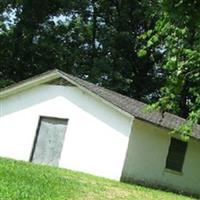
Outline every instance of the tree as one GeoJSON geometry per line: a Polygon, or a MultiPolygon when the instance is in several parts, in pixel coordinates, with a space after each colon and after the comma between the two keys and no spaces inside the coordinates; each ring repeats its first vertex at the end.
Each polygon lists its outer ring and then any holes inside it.
{"type": "MultiPolygon", "coordinates": [[[[141,59],[137,57],[137,52],[140,47],[138,39],[138,35],[146,31],[154,26],[157,15],[151,16],[152,10],[154,10],[157,0],[143,1],[144,2],[127,0],[122,1],[118,0],[109,1],[105,0],[94,1],[94,0],[69,1],[63,0],[53,1],[47,0],[43,1],[33,0],[9,0],[0,2],[1,9],[0,13],[14,13],[15,17],[14,21],[0,36],[0,56],[1,86],[16,82],[52,68],[57,68],[88,80],[134,98],[148,102],[156,101],[159,93],[159,88],[163,81],[164,76],[161,68],[153,64],[160,59],[160,54],[152,48],[148,50],[147,55],[141,59]]],[[[5,25],[9,17],[3,20],[5,25]]]]}
{"type": "Polygon", "coordinates": [[[170,111],[184,118],[187,118],[187,122],[179,127],[175,131],[180,133],[185,138],[192,133],[192,128],[194,124],[200,123],[200,11],[200,2],[195,0],[177,0],[173,1],[163,0],[160,3],[160,9],[162,10],[159,21],[158,20],[154,29],[150,30],[140,37],[147,40],[146,45],[141,49],[139,54],[141,55],[145,54],[147,48],[153,46],[157,51],[162,52],[163,58],[162,65],[167,77],[166,83],[161,90],[161,95],[157,103],[153,104],[153,108],[157,108],[163,111],[170,111]]]}

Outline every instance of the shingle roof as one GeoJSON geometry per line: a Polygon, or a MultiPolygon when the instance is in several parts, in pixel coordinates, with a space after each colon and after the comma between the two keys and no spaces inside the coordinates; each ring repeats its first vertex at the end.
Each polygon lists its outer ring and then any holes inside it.
{"type": "MultiPolygon", "coordinates": [[[[144,109],[147,105],[147,104],[141,102],[129,97],[120,94],[115,92],[96,85],[71,75],[65,73],[59,70],[51,70],[53,71],[46,72],[37,76],[34,77],[10,86],[2,90],[1,90],[0,94],[6,94],[18,88],[22,90],[25,87],[21,87],[31,82],[36,82],[38,78],[39,80],[47,78],[45,77],[51,75],[51,79],[55,79],[56,78],[61,77],[73,83],[84,88],[102,98],[108,102],[121,109],[122,110],[138,119],[143,120],[161,127],[163,127],[171,130],[176,128],[178,126],[185,122],[185,119],[184,119],[173,114],[171,114],[167,112],[165,112],[163,116],[160,112],[156,111],[150,112],[145,112],[144,109]]],[[[193,130],[193,134],[192,136],[197,139],[200,139],[200,125],[195,125],[193,130]]],[[[40,80],[40,84],[44,82],[44,80],[41,82],[40,80]]]]}
{"type": "MultiPolygon", "coordinates": [[[[99,96],[118,107],[122,110],[137,118],[151,123],[168,129],[174,129],[178,126],[185,122],[185,119],[182,118],[176,115],[166,112],[162,116],[161,112],[156,111],[150,112],[145,112],[144,110],[147,105],[147,104],[141,102],[129,97],[120,94],[115,92],[96,85],[73,76],[62,72],[59,73],[61,73],[69,79],[70,79],[85,88],[99,96]]],[[[193,130],[193,137],[197,139],[200,139],[200,125],[195,125],[194,129],[193,130]]]]}

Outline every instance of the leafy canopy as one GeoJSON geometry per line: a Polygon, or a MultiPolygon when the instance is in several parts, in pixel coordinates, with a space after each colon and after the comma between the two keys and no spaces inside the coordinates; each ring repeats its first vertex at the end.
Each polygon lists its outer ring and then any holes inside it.
{"type": "Polygon", "coordinates": [[[200,11],[200,1],[192,0],[177,0],[173,1],[167,0],[162,0],[160,3],[160,10],[161,8],[160,18],[156,23],[155,28],[146,32],[146,33],[140,36],[140,39],[146,40],[146,44],[138,53],[139,56],[144,56],[148,48],[153,46],[158,51],[162,53],[162,66],[166,73],[167,77],[165,85],[161,89],[161,95],[158,102],[152,105],[152,107],[163,111],[169,111],[179,115],[182,117],[187,118],[187,122],[175,130],[175,132],[179,132],[183,137],[187,138],[187,135],[191,135],[192,131],[193,125],[200,122],[200,11]]]}

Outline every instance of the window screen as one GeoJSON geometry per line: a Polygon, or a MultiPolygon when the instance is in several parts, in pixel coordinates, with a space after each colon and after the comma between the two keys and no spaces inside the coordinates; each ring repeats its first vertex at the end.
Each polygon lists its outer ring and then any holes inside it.
{"type": "Polygon", "coordinates": [[[180,172],[182,172],[183,165],[186,152],[187,147],[187,143],[177,139],[173,138],[171,138],[171,142],[169,148],[168,154],[166,162],[166,168],[169,169],[174,170],[180,172]]]}

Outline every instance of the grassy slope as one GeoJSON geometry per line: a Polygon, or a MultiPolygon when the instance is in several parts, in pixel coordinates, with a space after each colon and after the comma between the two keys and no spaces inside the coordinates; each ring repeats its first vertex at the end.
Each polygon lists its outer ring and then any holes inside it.
{"type": "Polygon", "coordinates": [[[67,170],[61,169],[45,166],[34,165],[34,164],[16,161],[4,159],[0,158],[0,200],[72,200],[104,200],[108,199],[119,200],[132,200],[136,199],[143,200],[187,200],[191,199],[191,198],[178,195],[161,191],[151,189],[135,185],[131,185],[122,183],[81,173],[74,172],[67,170]]]}

